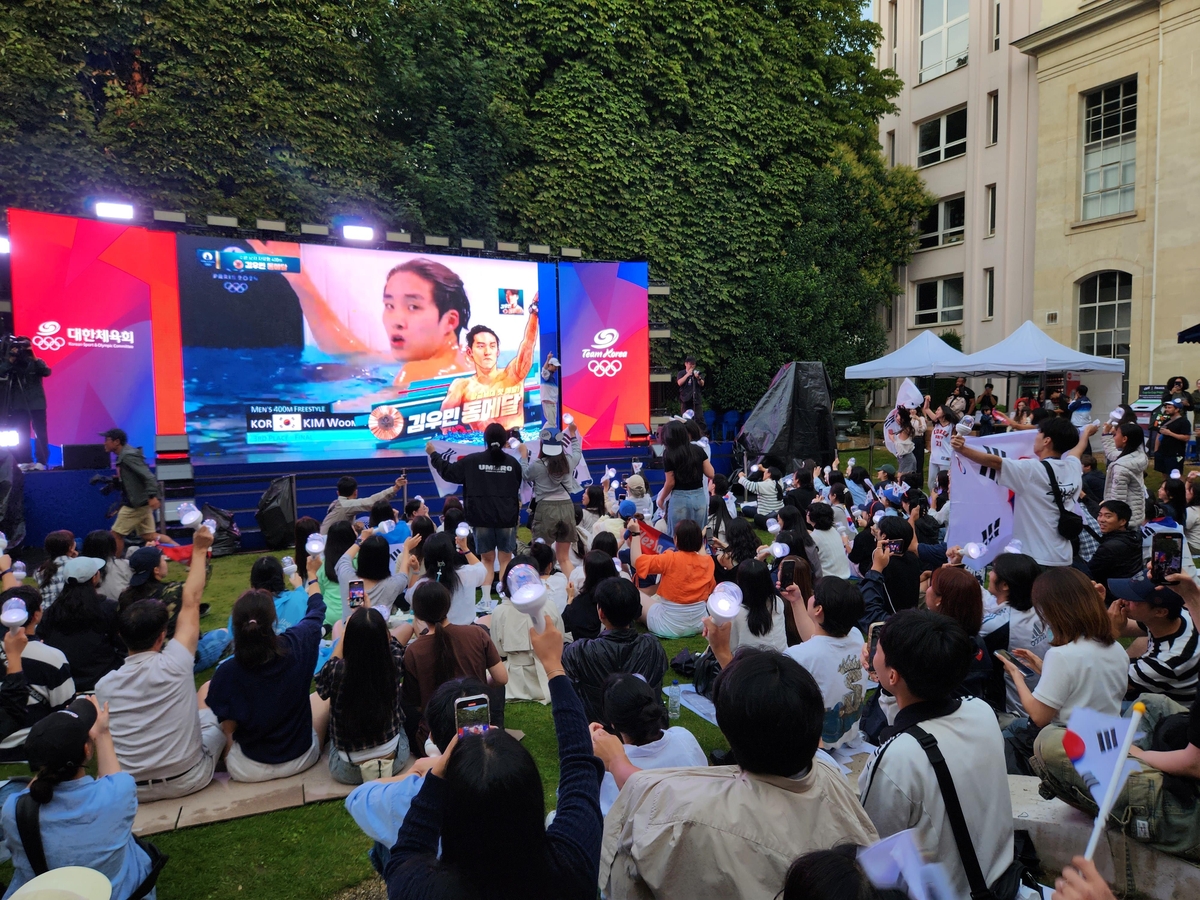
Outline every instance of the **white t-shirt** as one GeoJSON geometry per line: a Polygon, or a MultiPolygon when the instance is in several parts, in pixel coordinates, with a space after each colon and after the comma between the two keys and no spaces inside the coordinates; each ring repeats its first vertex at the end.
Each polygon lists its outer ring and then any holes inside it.
{"type": "Polygon", "coordinates": [[[824,576],[833,576],[841,578],[850,578],[849,562],[840,532],[835,527],[825,530],[815,529],[811,532],[811,536],[817,548],[824,576]]]}
{"type": "MultiPolygon", "coordinates": [[[[1049,478],[1041,459],[1011,459],[1005,458],[996,482],[1014,492],[1013,537],[1021,541],[1027,553],[1043,566],[1069,566],[1072,561],[1072,545],[1058,533],[1059,509],[1051,493],[1049,478]]],[[[1066,510],[1075,510],[1082,487],[1082,465],[1076,456],[1066,456],[1060,459],[1046,459],[1054,472],[1066,510]]]]}
{"type": "MultiPolygon", "coordinates": [[[[566,575],[556,571],[550,575],[542,577],[542,581],[547,590],[546,597],[548,602],[552,600],[561,615],[567,606],[568,598],[568,579],[566,575]]],[[[578,567],[581,571],[583,567],[578,567]]]]}
{"type": "MultiPolygon", "coordinates": [[[[1053,636],[1050,629],[1032,608],[1025,611],[1018,610],[1006,604],[994,605],[992,610],[986,613],[980,632],[981,636],[985,637],[1007,626],[1008,630],[1007,648],[1010,652],[1016,649],[1026,649],[1043,659],[1050,648],[1053,636]]],[[[1006,697],[1006,711],[1015,715],[1026,716],[1027,712],[1022,705],[1015,684],[1007,676],[1005,681],[1006,697]]],[[[1031,692],[1036,689],[1040,675],[1023,676],[1031,692]]]]}
{"type": "Polygon", "coordinates": [[[1042,674],[1037,686],[1032,692],[1036,700],[1058,710],[1053,723],[1065,726],[1073,709],[1081,705],[1103,714],[1117,716],[1121,714],[1121,703],[1127,690],[1129,659],[1124,648],[1117,642],[1104,646],[1093,640],[1080,638],[1069,644],[1050,648],[1045,655],[1042,674]]]}
{"type": "Polygon", "coordinates": [[[815,635],[802,643],[788,648],[783,652],[804,666],[813,676],[821,690],[826,712],[822,735],[824,747],[832,748],[853,740],[859,735],[859,722],[865,693],[869,686],[866,673],[861,666],[861,652],[864,640],[860,631],[853,627],[845,637],[835,638],[824,635],[815,635]]]}
{"type": "Polygon", "coordinates": [[[755,635],[751,633],[748,623],[748,612],[743,606],[731,624],[730,645],[731,652],[735,652],[739,647],[744,646],[766,649],[772,649],[782,652],[787,648],[787,642],[784,617],[786,613],[784,601],[777,599],[770,630],[764,635],[755,635]]]}
{"type": "Polygon", "coordinates": [[[944,468],[949,466],[951,455],[950,439],[954,431],[954,426],[941,424],[935,424],[930,431],[930,464],[944,468]]]}
{"type": "Polygon", "coordinates": [[[451,624],[460,625],[472,624],[475,620],[476,589],[483,585],[489,576],[482,562],[460,567],[457,571],[460,583],[452,598],[448,619],[451,624]]]}
{"type": "MultiPolygon", "coordinates": [[[[659,740],[641,746],[625,745],[626,755],[632,764],[641,770],[680,767],[702,767],[708,764],[705,753],[691,732],[681,726],[674,726],[667,729],[659,740]]],[[[604,774],[600,791],[600,806],[602,815],[606,815],[620,793],[610,772],[604,774]]]]}

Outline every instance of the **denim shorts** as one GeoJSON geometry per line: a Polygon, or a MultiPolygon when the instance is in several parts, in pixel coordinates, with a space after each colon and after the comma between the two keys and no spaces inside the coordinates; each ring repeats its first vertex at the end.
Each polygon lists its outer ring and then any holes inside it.
{"type": "Polygon", "coordinates": [[[499,528],[479,527],[474,530],[475,544],[477,553],[481,556],[495,551],[506,553],[516,553],[516,528],[499,528]]]}

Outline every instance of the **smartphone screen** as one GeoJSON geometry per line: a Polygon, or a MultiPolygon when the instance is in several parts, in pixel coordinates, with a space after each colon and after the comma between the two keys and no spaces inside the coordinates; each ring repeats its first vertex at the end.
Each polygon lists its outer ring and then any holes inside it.
{"type": "Polygon", "coordinates": [[[481,694],[456,699],[455,704],[455,722],[458,736],[462,738],[468,735],[482,734],[490,728],[489,700],[487,695],[481,694]]]}
{"type": "Polygon", "coordinates": [[[348,604],[351,609],[357,609],[363,604],[366,598],[366,594],[364,582],[359,580],[349,582],[348,587],[348,604]]]}
{"type": "Polygon", "coordinates": [[[1012,662],[1025,676],[1031,676],[1036,674],[1032,669],[1025,664],[1022,660],[1006,650],[997,650],[996,655],[1006,660],[1012,662]]]}
{"type": "Polygon", "coordinates": [[[779,574],[779,586],[781,590],[795,584],[795,560],[789,560],[785,559],[780,565],[779,574]]]}
{"type": "Polygon", "coordinates": [[[890,554],[895,555],[900,555],[903,551],[903,540],[889,540],[887,543],[887,547],[890,554]]]}
{"type": "Polygon", "coordinates": [[[878,646],[880,631],[884,622],[880,621],[872,623],[869,627],[868,634],[869,651],[868,649],[868,659],[870,667],[869,671],[874,674],[874,657],[878,646]]]}
{"type": "Polygon", "coordinates": [[[1151,558],[1151,578],[1153,582],[1160,584],[1166,583],[1166,575],[1176,574],[1181,572],[1183,548],[1183,535],[1176,533],[1157,533],[1152,537],[1151,558]]]}

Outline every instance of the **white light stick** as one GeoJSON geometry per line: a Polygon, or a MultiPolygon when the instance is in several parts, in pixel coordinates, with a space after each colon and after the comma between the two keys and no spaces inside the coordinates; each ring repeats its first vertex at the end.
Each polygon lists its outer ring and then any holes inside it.
{"type": "Polygon", "coordinates": [[[520,445],[520,441],[515,437],[510,437],[507,444],[510,449],[517,449],[520,445]]]}
{"type": "Polygon", "coordinates": [[[691,420],[695,418],[695,413],[693,409],[689,409],[684,412],[682,417],[686,420],[691,420]]]}
{"type": "Polygon", "coordinates": [[[20,561],[13,562],[13,568],[12,575],[19,581],[24,581],[27,576],[27,570],[24,562],[20,561]]]}
{"type": "Polygon", "coordinates": [[[616,477],[616,469],[609,467],[605,471],[605,479],[610,481],[616,477]]]}
{"type": "Polygon", "coordinates": [[[396,524],[394,520],[382,520],[374,529],[377,534],[387,534],[394,530],[396,524]]]}
{"type": "Polygon", "coordinates": [[[769,547],[770,552],[775,559],[780,559],[786,556],[790,553],[790,547],[786,543],[774,542],[769,547]]]}
{"type": "Polygon", "coordinates": [[[1004,548],[1004,552],[1008,553],[1019,554],[1023,553],[1023,543],[1018,539],[1013,538],[1004,548]]]}
{"type": "Polygon", "coordinates": [[[956,433],[965,437],[970,435],[974,427],[974,419],[970,416],[964,416],[955,426],[956,433]]]}
{"type": "Polygon", "coordinates": [[[964,550],[965,555],[973,559],[979,559],[984,553],[986,548],[982,545],[974,542],[970,542],[965,545],[964,550]]]}
{"type": "Polygon", "coordinates": [[[285,577],[290,577],[297,574],[298,569],[293,558],[289,556],[284,556],[281,561],[285,577]]]}
{"type": "Polygon", "coordinates": [[[178,504],[178,513],[181,525],[185,527],[194,527],[200,525],[202,518],[202,513],[198,510],[194,504],[185,501],[178,504]]]}
{"type": "Polygon", "coordinates": [[[879,522],[884,518],[885,514],[883,510],[879,510],[874,513],[872,520],[874,524],[878,525],[879,522]]]}
{"type": "Polygon", "coordinates": [[[1096,419],[1091,422],[1092,426],[1098,429],[1101,427],[1101,421],[1098,419],[1096,419]]]}
{"type": "Polygon", "coordinates": [[[562,421],[565,426],[568,426],[574,423],[574,419],[572,415],[566,412],[562,417],[562,421]]]}
{"type": "Polygon", "coordinates": [[[305,548],[308,554],[319,557],[323,554],[326,544],[326,536],[316,531],[308,537],[306,541],[305,548]]]}
{"type": "Polygon", "coordinates": [[[848,461],[848,468],[853,468],[856,464],[856,459],[852,456],[848,461]]]}
{"type": "Polygon", "coordinates": [[[202,526],[208,529],[211,534],[215,535],[217,528],[217,522],[213,519],[206,519],[202,521],[202,526]]]}
{"type": "Polygon", "coordinates": [[[418,503],[423,504],[425,503],[423,496],[419,495],[415,495],[413,499],[417,501],[418,503]]]}
{"type": "Polygon", "coordinates": [[[610,482],[610,487],[614,489],[618,488],[620,485],[620,480],[616,478],[612,478],[610,482]]]}
{"type": "Polygon", "coordinates": [[[470,526],[466,523],[462,521],[456,528],[455,534],[457,538],[464,539],[468,538],[471,532],[470,526]]]}
{"type": "Polygon", "coordinates": [[[1105,828],[1105,824],[1114,804],[1118,788],[1124,779],[1122,774],[1140,722],[1146,710],[1145,704],[1139,701],[1133,705],[1128,727],[1121,744],[1116,762],[1103,799],[1099,806],[1098,811],[1084,856],[1087,861],[1092,860],[1100,838],[1105,828]]]}
{"type": "Polygon", "coordinates": [[[2,532],[0,532],[0,555],[3,555],[6,551],[8,544],[6,535],[2,532]]]}
{"type": "Polygon", "coordinates": [[[733,621],[737,616],[743,602],[742,592],[738,586],[730,582],[722,582],[707,600],[707,609],[715,624],[723,625],[733,621]]]}
{"type": "Polygon", "coordinates": [[[531,566],[523,564],[512,567],[507,579],[510,601],[516,609],[530,617],[534,628],[539,634],[544,631],[545,623],[542,611],[546,603],[546,588],[536,570],[531,566]]]}
{"type": "Polygon", "coordinates": [[[766,525],[768,532],[773,535],[778,533],[782,530],[780,524],[776,518],[771,518],[767,520],[766,525]]]}
{"type": "Polygon", "coordinates": [[[1118,424],[1124,415],[1124,409],[1118,407],[1109,412],[1109,421],[1113,424],[1118,424]]]}
{"type": "Polygon", "coordinates": [[[1169,478],[1177,480],[1181,479],[1181,474],[1180,470],[1176,468],[1171,470],[1169,474],[1169,478]]]}
{"type": "Polygon", "coordinates": [[[0,615],[0,622],[9,629],[10,633],[15,633],[23,627],[28,619],[28,613],[25,601],[19,598],[12,598],[4,603],[0,615]]]}
{"type": "Polygon", "coordinates": [[[757,464],[752,465],[750,470],[752,474],[759,472],[761,467],[757,464]]]}

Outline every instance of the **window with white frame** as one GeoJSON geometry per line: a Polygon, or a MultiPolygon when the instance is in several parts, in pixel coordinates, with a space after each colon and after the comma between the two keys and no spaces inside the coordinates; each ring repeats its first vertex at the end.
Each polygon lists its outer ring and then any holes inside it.
{"type": "Polygon", "coordinates": [[[943,324],[961,323],[963,316],[963,278],[961,274],[940,279],[917,283],[915,287],[916,297],[914,323],[916,327],[943,324]]]}
{"type": "Polygon", "coordinates": [[[998,142],[1000,113],[999,92],[995,91],[988,94],[987,98],[988,102],[988,126],[987,145],[993,145],[998,142]]]}
{"type": "Polygon", "coordinates": [[[993,28],[992,41],[993,43],[992,48],[994,52],[1000,50],[1000,23],[1001,17],[1000,0],[994,0],[992,30],[993,28]]]}
{"type": "Polygon", "coordinates": [[[1119,271],[1104,271],[1091,276],[1080,283],[1078,314],[1078,349],[1092,355],[1124,359],[1128,367],[1130,351],[1130,326],[1132,314],[1132,274],[1119,271]]]}
{"type": "Polygon", "coordinates": [[[918,125],[918,147],[917,164],[918,168],[931,165],[966,153],[967,110],[964,108],[918,125]]]}
{"type": "Polygon", "coordinates": [[[985,304],[984,319],[992,319],[994,316],[995,298],[995,268],[986,268],[984,271],[984,298],[985,304]]]}
{"type": "Polygon", "coordinates": [[[919,249],[925,249],[962,242],[964,238],[965,226],[965,197],[959,196],[942,200],[928,211],[918,225],[919,239],[918,243],[919,249]]]}
{"type": "Polygon", "coordinates": [[[994,236],[996,232],[997,208],[997,186],[994,184],[986,186],[987,219],[986,236],[994,236]]]}
{"type": "Polygon", "coordinates": [[[1137,85],[1136,78],[1103,88],[1085,95],[1083,184],[1082,197],[1082,219],[1086,220],[1133,211],[1135,198],[1137,85]]]}
{"type": "Polygon", "coordinates": [[[920,66],[919,84],[966,65],[968,52],[968,0],[921,0],[920,66]]]}

